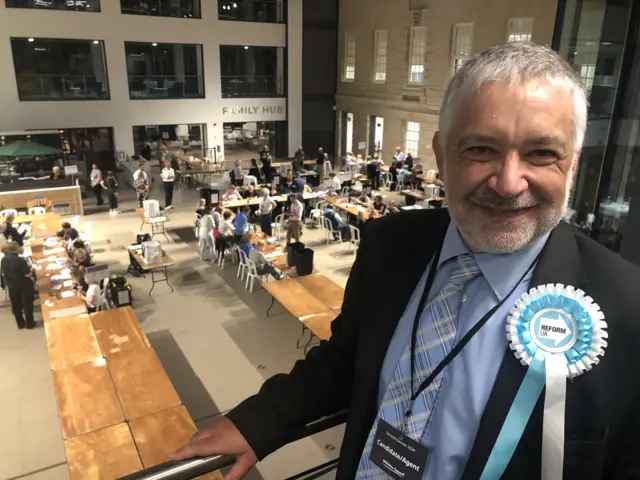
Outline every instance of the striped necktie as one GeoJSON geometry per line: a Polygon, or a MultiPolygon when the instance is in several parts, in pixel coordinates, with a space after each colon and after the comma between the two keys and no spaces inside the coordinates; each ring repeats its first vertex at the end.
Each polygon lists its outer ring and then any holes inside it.
{"type": "MultiPolygon", "coordinates": [[[[420,315],[419,326],[416,337],[415,360],[415,371],[413,389],[414,393],[436,366],[441,363],[454,346],[456,340],[458,315],[463,297],[463,290],[466,284],[481,273],[472,255],[464,254],[457,257],[448,280],[439,292],[431,298],[420,315]]],[[[364,448],[356,476],[357,480],[378,480],[390,478],[383,472],[369,459],[378,422],[381,419],[397,429],[401,429],[412,392],[409,387],[411,372],[411,346],[409,342],[397,365],[393,376],[388,386],[377,416],[364,448]]],[[[436,405],[439,390],[447,371],[446,367],[418,397],[413,404],[412,413],[407,425],[406,434],[414,440],[420,441],[425,431],[433,409],[436,405]]]]}

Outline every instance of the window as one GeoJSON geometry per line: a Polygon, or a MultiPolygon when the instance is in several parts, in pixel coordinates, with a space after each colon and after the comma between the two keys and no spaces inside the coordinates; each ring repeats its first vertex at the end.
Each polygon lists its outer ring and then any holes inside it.
{"type": "Polygon", "coordinates": [[[471,55],[473,35],[473,24],[459,24],[454,26],[453,39],[453,51],[452,56],[453,64],[452,66],[454,75],[458,70],[471,55]]]}
{"type": "Polygon", "coordinates": [[[197,44],[170,44],[125,42],[125,50],[130,99],[171,98],[201,98],[205,97],[202,51],[202,46],[197,44]]]}
{"type": "Polygon", "coordinates": [[[188,154],[202,156],[205,152],[203,141],[206,125],[202,124],[174,124],[172,125],[155,125],[133,126],[134,150],[136,154],[140,154],[145,142],[149,142],[153,154],[159,157],[158,148],[162,143],[170,150],[180,150],[186,148],[188,154]],[[186,139],[189,144],[184,144],[186,139]]]}
{"type": "Polygon", "coordinates": [[[405,153],[408,154],[410,153],[413,157],[418,157],[418,153],[420,134],[420,123],[416,122],[407,122],[406,127],[406,136],[405,153]]]}
{"type": "Polygon", "coordinates": [[[104,59],[104,46],[102,40],[54,39],[32,38],[10,38],[19,96],[21,101],[42,100],[108,100],[110,95],[104,59]]]}
{"type": "Polygon", "coordinates": [[[286,55],[283,47],[268,47],[220,45],[220,63],[222,94],[222,98],[263,97],[277,97],[285,95],[285,81],[284,68],[286,55]]]}
{"type": "Polygon", "coordinates": [[[200,4],[200,0],[145,0],[144,2],[139,0],[120,0],[121,12],[127,14],[153,16],[181,18],[201,18],[200,4]]]}
{"type": "Polygon", "coordinates": [[[591,91],[594,83],[596,64],[582,64],[580,67],[580,76],[583,84],[586,90],[591,91]]]}
{"type": "Polygon", "coordinates": [[[356,48],[356,38],[354,33],[345,33],[344,60],[342,81],[354,81],[355,77],[355,70],[356,48]]]}
{"type": "Polygon", "coordinates": [[[387,30],[376,30],[374,38],[374,64],[375,68],[374,75],[374,82],[380,83],[384,83],[386,80],[387,56],[387,30]]]}
{"type": "Polygon", "coordinates": [[[426,51],[426,27],[414,27],[411,29],[410,44],[410,51],[409,58],[410,62],[409,77],[409,84],[420,84],[424,82],[425,59],[426,51]]]}
{"type": "Polygon", "coordinates": [[[286,23],[285,0],[218,0],[219,14],[219,19],[223,20],[253,22],[272,23],[286,23]]]}
{"type": "Polygon", "coordinates": [[[513,18],[508,20],[507,37],[507,43],[518,42],[531,42],[533,25],[533,18],[513,18]]]}
{"type": "Polygon", "coordinates": [[[92,12],[100,12],[100,0],[78,0],[72,1],[62,0],[64,1],[56,0],[5,0],[5,4],[7,8],[19,8],[38,9],[61,10],[73,11],[92,12]]]}

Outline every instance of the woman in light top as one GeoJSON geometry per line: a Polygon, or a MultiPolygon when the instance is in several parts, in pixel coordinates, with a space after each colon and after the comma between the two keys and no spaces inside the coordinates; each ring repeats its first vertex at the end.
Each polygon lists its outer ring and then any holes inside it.
{"type": "Polygon", "coordinates": [[[205,207],[199,223],[199,231],[198,235],[199,241],[199,248],[201,259],[205,261],[211,260],[212,259],[206,255],[213,253],[213,237],[214,221],[209,207],[205,207]]]}
{"type": "Polygon", "coordinates": [[[85,302],[87,307],[88,313],[92,313],[96,312],[100,299],[100,295],[101,293],[99,284],[96,282],[90,282],[87,276],[85,275],[84,279],[86,286],[87,284],[86,292],[82,290],[78,293],[85,302]]]}
{"type": "Polygon", "coordinates": [[[272,236],[272,212],[276,205],[276,202],[271,199],[269,195],[269,190],[265,188],[261,192],[263,198],[260,209],[261,211],[261,221],[260,225],[263,232],[268,236],[272,236]]]}

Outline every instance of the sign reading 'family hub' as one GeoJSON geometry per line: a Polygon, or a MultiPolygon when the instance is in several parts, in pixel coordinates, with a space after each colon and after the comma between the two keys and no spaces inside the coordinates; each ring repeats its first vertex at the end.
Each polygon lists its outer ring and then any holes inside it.
{"type": "Polygon", "coordinates": [[[263,101],[235,99],[227,102],[223,101],[222,106],[222,116],[224,120],[235,121],[255,121],[286,120],[286,99],[276,99],[263,101]]]}

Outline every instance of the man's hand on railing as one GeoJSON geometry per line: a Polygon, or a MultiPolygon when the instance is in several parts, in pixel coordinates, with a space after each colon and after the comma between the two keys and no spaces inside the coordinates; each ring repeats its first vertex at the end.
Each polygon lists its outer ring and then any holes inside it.
{"type": "Polygon", "coordinates": [[[236,461],[224,478],[224,480],[241,480],[251,468],[255,466],[258,460],[255,454],[241,433],[230,420],[224,418],[214,426],[197,432],[188,444],[170,455],[171,460],[183,460],[188,458],[222,454],[235,457],[236,461]]]}

